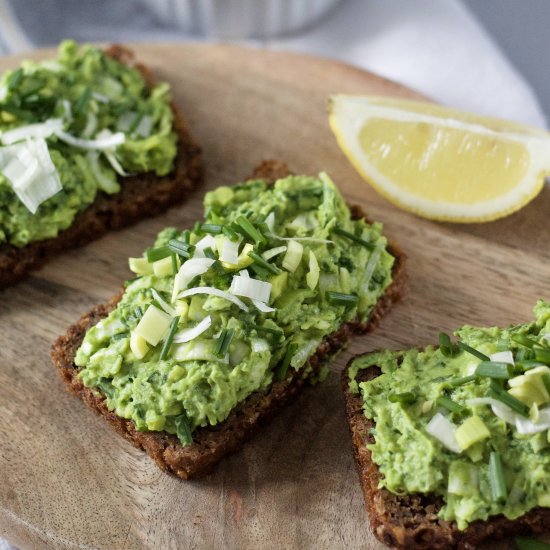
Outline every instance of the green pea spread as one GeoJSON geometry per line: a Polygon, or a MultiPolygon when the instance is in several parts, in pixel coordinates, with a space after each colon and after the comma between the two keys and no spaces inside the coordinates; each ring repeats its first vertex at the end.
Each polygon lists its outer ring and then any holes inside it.
{"type": "Polygon", "coordinates": [[[129,260],[136,271],[145,273],[128,282],[117,308],[87,332],[75,360],[83,384],[95,388],[106,397],[107,406],[121,417],[132,420],[138,430],[162,430],[178,435],[183,444],[190,442],[190,433],[198,426],[216,425],[253,392],[266,390],[274,380],[281,380],[294,368],[305,375],[310,371],[308,360],[324,338],[346,321],[365,320],[390,283],[394,257],[390,254],[379,223],[369,224],[362,220],[353,220],[341,195],[325,173],[318,177],[292,176],[277,181],[272,187],[261,179],[232,187],[221,187],[205,195],[205,223],[197,223],[193,230],[164,229],[143,258],[129,260]],[[174,290],[175,280],[194,263],[207,262],[212,262],[202,274],[190,276],[174,290]],[[246,296],[248,286],[265,291],[264,302],[246,296]],[[238,262],[224,261],[223,251],[237,245],[238,262]],[[144,331],[145,318],[152,311],[157,320],[144,331]],[[164,323],[163,335],[155,346],[158,323],[164,323]],[[188,331],[208,328],[191,337],[188,331]],[[246,289],[239,293],[234,278],[246,289]],[[150,339],[147,344],[140,334],[150,339]]]}
{"type": "Polygon", "coordinates": [[[64,132],[78,139],[93,140],[106,133],[124,132],[125,140],[107,155],[101,150],[92,150],[67,143],[54,134],[46,138],[47,148],[61,183],[61,190],[40,204],[36,212],[31,212],[19,199],[10,180],[0,172],[0,241],[19,247],[34,241],[55,237],[59,232],[69,227],[78,213],[94,202],[98,192],[113,194],[121,190],[116,175],[134,174],[148,172],[164,175],[172,171],[176,150],[177,137],[173,130],[173,115],[170,107],[168,86],[164,83],[149,89],[139,71],[123,64],[108,56],[100,49],[90,46],[78,47],[72,40],[61,43],[56,59],[40,62],[24,62],[20,68],[5,72],[0,80],[0,132],[4,132],[54,120],[60,123],[64,132]]]}
{"type": "Polygon", "coordinates": [[[459,529],[465,529],[470,522],[501,514],[510,519],[518,518],[536,506],[550,507],[550,367],[550,304],[540,300],[535,307],[535,321],[506,329],[465,326],[454,333],[462,344],[456,345],[443,337],[440,348],[430,347],[399,352],[386,351],[365,355],[355,360],[350,370],[350,390],[361,393],[366,417],[375,421],[374,443],[368,446],[382,475],[381,486],[396,494],[424,493],[442,496],[444,504],[438,515],[446,520],[456,521],[459,529]],[[356,381],[361,370],[375,365],[381,367],[381,375],[369,381],[356,381]],[[443,425],[443,429],[429,430],[435,416],[443,425]]]}

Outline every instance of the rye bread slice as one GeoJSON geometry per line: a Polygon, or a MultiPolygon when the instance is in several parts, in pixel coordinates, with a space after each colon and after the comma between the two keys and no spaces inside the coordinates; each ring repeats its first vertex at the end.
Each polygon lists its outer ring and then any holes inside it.
{"type": "MultiPolygon", "coordinates": [[[[443,505],[443,501],[440,496],[419,494],[397,495],[378,485],[382,477],[377,465],[372,461],[371,453],[367,448],[368,444],[374,443],[374,437],[371,432],[377,423],[364,415],[361,393],[351,393],[349,389],[349,369],[352,362],[360,356],[356,356],[350,360],[342,375],[343,388],[347,415],[356,465],[372,530],[376,537],[391,548],[418,550],[472,549],[489,540],[495,540],[514,535],[537,534],[550,531],[550,508],[535,508],[516,520],[510,520],[502,515],[495,516],[486,521],[479,520],[472,523],[464,530],[459,530],[455,522],[444,521],[437,515],[443,505]]],[[[381,369],[375,365],[359,372],[356,378],[358,383],[374,379],[381,374],[381,369]]]]}
{"type": "MultiPolygon", "coordinates": [[[[293,369],[289,369],[285,380],[273,383],[266,392],[255,392],[236,407],[225,420],[216,426],[200,427],[193,432],[193,444],[183,447],[176,436],[165,432],[138,432],[131,420],[121,418],[107,408],[104,397],[94,390],[85,386],[77,376],[78,372],[74,362],[74,357],[88,329],[94,325],[116,307],[122,293],[114,297],[106,304],[97,306],[84,316],[53,344],[52,360],[70,391],[84,401],[92,410],[101,415],[124,437],[136,447],[145,451],[161,469],[182,479],[187,479],[207,474],[222,457],[239,449],[245,441],[252,437],[257,430],[286,403],[293,399],[307,383],[315,380],[323,364],[347,344],[353,333],[362,333],[374,329],[381,318],[402,295],[405,277],[404,268],[404,256],[394,245],[389,249],[396,259],[393,268],[393,281],[375,307],[366,323],[352,322],[343,324],[340,329],[325,338],[309,361],[312,372],[305,378],[293,369]]],[[[272,181],[290,174],[286,165],[273,161],[264,161],[255,171],[252,177],[272,181]]],[[[352,211],[355,220],[363,217],[360,208],[354,207],[352,211]]]]}
{"type": "MultiPolygon", "coordinates": [[[[184,201],[191,192],[203,179],[201,150],[189,134],[186,124],[178,108],[172,102],[171,106],[174,113],[174,127],[178,135],[177,153],[174,170],[170,175],[159,177],[152,172],[118,179],[122,189],[112,196],[100,191],[91,205],[77,214],[71,226],[53,238],[32,242],[21,248],[5,243],[0,243],[0,289],[13,284],[25,277],[30,271],[39,267],[55,255],[70,248],[79,247],[100,237],[111,230],[117,230],[137,222],[145,218],[157,215],[171,207],[184,201]]],[[[133,53],[124,47],[116,45],[106,50],[107,54],[121,62],[138,69],[149,87],[153,86],[155,81],[150,70],[144,65],[135,62],[133,53]]]]}

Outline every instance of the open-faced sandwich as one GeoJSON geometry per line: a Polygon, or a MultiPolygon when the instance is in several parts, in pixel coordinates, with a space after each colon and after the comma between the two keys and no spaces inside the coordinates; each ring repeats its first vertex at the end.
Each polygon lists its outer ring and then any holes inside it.
{"type": "Polygon", "coordinates": [[[117,229],[148,216],[154,215],[183,200],[202,177],[200,151],[189,135],[182,118],[171,101],[167,84],[156,84],[147,68],[134,62],[132,52],[116,45],[104,51],[91,46],[78,47],[72,40],[61,44],[56,58],[40,62],[24,62],[18,69],[7,71],[0,80],[0,289],[15,282],[59,251],[83,244],[100,236],[111,229],[117,229]]]}
{"type": "Polygon", "coordinates": [[[353,359],[344,373],[344,390],[356,461],[372,528],[376,536],[391,547],[433,549],[472,548],[484,541],[514,534],[550,532],[550,304],[540,300],[535,308],[535,321],[504,329],[466,326],[456,331],[457,344],[444,334],[440,335],[440,346],[396,352],[385,351],[366,354],[353,359]]]}
{"type": "Polygon", "coordinates": [[[52,358],[70,390],[107,419],[127,439],[147,452],[161,468],[183,479],[206,473],[221,457],[239,447],[265,419],[298,393],[305,383],[322,379],[327,361],[346,344],[352,332],[369,330],[402,293],[403,256],[383,237],[381,223],[368,223],[357,208],[350,210],[326,173],[316,177],[288,175],[286,168],[269,161],[260,167],[251,181],[232,187],[220,187],[205,196],[205,219],[186,230],[166,228],[141,258],[130,258],[130,269],[137,274],[110,303],[94,308],[54,343],[52,358]]]}

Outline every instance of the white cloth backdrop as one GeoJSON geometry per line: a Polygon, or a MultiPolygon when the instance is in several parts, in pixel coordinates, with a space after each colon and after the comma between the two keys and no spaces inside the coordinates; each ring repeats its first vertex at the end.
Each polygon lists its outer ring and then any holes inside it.
{"type": "MultiPolygon", "coordinates": [[[[506,58],[495,43],[460,0],[346,0],[320,23],[303,33],[262,43],[266,47],[320,55],[345,61],[405,84],[444,104],[464,109],[546,127],[546,121],[533,90],[506,58]]],[[[18,53],[42,46],[55,44],[64,38],[70,37],[82,41],[167,41],[200,40],[200,37],[184,35],[175,28],[164,26],[136,0],[40,0],[0,0],[0,53],[18,53]]],[[[11,550],[9,544],[0,540],[0,550],[11,550]]]]}

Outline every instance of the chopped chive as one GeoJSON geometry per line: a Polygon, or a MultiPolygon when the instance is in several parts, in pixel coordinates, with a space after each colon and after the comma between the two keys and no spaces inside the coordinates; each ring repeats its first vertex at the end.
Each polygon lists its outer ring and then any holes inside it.
{"type": "Polygon", "coordinates": [[[513,374],[513,366],[510,364],[502,362],[483,361],[476,367],[475,374],[478,376],[482,376],[497,379],[508,380],[513,374]]]}
{"type": "Polygon", "coordinates": [[[459,341],[458,343],[457,341],[457,346],[462,350],[467,352],[483,361],[490,361],[490,358],[486,355],[464,343],[459,341]]]}
{"type": "Polygon", "coordinates": [[[258,224],[258,228],[265,237],[266,235],[266,237],[271,234],[271,231],[269,227],[265,222],[262,222],[258,224]]]}
{"type": "Polygon", "coordinates": [[[528,348],[532,348],[535,343],[536,345],[536,341],[524,334],[513,334],[510,336],[511,340],[524,346],[528,348]]]}
{"type": "Polygon", "coordinates": [[[23,70],[24,69],[20,68],[18,69],[12,73],[8,80],[7,84],[7,88],[8,90],[12,90],[18,86],[22,79],[24,75],[23,70]]]}
{"type": "Polygon", "coordinates": [[[35,114],[31,113],[9,103],[0,105],[0,111],[6,112],[22,120],[31,122],[35,120],[35,114]]]}
{"type": "Polygon", "coordinates": [[[80,96],[77,100],[74,105],[74,109],[73,109],[75,113],[79,114],[84,112],[91,97],[92,91],[90,87],[86,86],[84,90],[80,96]]]}
{"type": "Polygon", "coordinates": [[[276,266],[268,262],[261,256],[254,251],[249,251],[248,256],[254,260],[256,264],[264,268],[273,274],[277,274],[282,271],[276,266]]]}
{"type": "Polygon", "coordinates": [[[489,479],[493,500],[498,501],[504,501],[507,496],[507,491],[502,462],[500,452],[491,452],[489,463],[489,479]]]}
{"type": "Polygon", "coordinates": [[[467,376],[451,380],[448,382],[451,387],[458,387],[466,384],[475,380],[477,376],[473,375],[468,375],[470,376],[467,376]]]}
{"type": "Polygon", "coordinates": [[[200,222],[197,221],[194,225],[193,229],[193,233],[194,233],[199,236],[203,234],[202,230],[202,226],[200,222]]]}
{"type": "Polygon", "coordinates": [[[454,357],[459,351],[457,345],[453,344],[448,334],[441,332],[439,335],[439,348],[442,354],[446,357],[454,357]]]}
{"type": "Polygon", "coordinates": [[[217,224],[202,224],[201,229],[203,232],[216,235],[221,233],[222,231],[222,226],[217,224]]]}
{"type": "Polygon", "coordinates": [[[137,129],[139,125],[144,117],[145,113],[142,111],[137,114],[137,115],[134,119],[128,130],[128,134],[133,134],[137,129]]]}
{"type": "Polygon", "coordinates": [[[436,404],[440,406],[445,408],[454,413],[460,413],[464,411],[464,407],[447,397],[443,396],[436,399],[436,404]]]}
{"type": "Polygon", "coordinates": [[[518,370],[519,372],[523,372],[537,367],[542,366],[540,361],[530,360],[523,360],[521,361],[517,361],[515,362],[515,366],[518,370]]]}
{"type": "Polygon", "coordinates": [[[269,277],[270,273],[264,268],[254,263],[249,266],[252,271],[261,278],[263,279],[267,279],[269,277]]]}
{"type": "Polygon", "coordinates": [[[244,215],[239,215],[235,221],[235,225],[233,227],[236,231],[242,234],[242,235],[251,239],[257,244],[261,244],[266,242],[265,238],[258,230],[244,215]]]}
{"type": "Polygon", "coordinates": [[[172,253],[171,256],[172,270],[174,275],[176,274],[178,270],[177,261],[177,257],[175,253],[172,253]]]}
{"type": "Polygon", "coordinates": [[[340,293],[339,292],[327,291],[326,296],[328,302],[333,305],[342,305],[346,306],[353,305],[357,304],[359,299],[357,295],[340,293]]]}
{"type": "Polygon", "coordinates": [[[277,337],[277,341],[283,338],[284,336],[284,332],[280,329],[275,329],[268,327],[262,326],[260,325],[248,324],[248,328],[252,330],[256,330],[257,332],[261,332],[269,334],[277,337]]]}
{"type": "Polygon", "coordinates": [[[193,442],[189,419],[186,413],[184,412],[176,417],[175,420],[176,433],[182,445],[189,445],[193,442]]]}
{"type": "Polygon", "coordinates": [[[140,306],[136,306],[134,309],[134,316],[139,320],[143,315],[143,311],[141,307],[140,306]]]}
{"type": "Polygon", "coordinates": [[[516,537],[515,542],[518,550],[550,550],[550,544],[530,538],[524,537],[516,537]]]}
{"type": "Polygon", "coordinates": [[[168,245],[156,248],[148,249],[146,252],[147,261],[150,263],[163,259],[169,256],[172,252],[168,245]]]}
{"type": "Polygon", "coordinates": [[[411,392],[402,392],[404,393],[391,394],[388,396],[388,400],[393,403],[411,404],[415,402],[417,398],[415,394],[411,392]]]}
{"type": "Polygon", "coordinates": [[[529,417],[529,412],[530,410],[528,406],[510,394],[503,388],[499,384],[495,379],[491,379],[489,392],[488,393],[489,397],[492,397],[500,401],[514,410],[523,416],[527,418],[529,417]]]}
{"type": "Polygon", "coordinates": [[[363,246],[369,250],[373,250],[375,245],[351,233],[340,228],[336,227],[333,231],[338,235],[345,237],[363,246]]]}
{"type": "Polygon", "coordinates": [[[223,226],[222,229],[223,234],[231,240],[232,242],[236,242],[239,238],[238,234],[232,229],[228,226],[223,226]]]}
{"type": "Polygon", "coordinates": [[[208,258],[216,260],[218,258],[211,247],[207,247],[203,249],[203,251],[204,255],[208,258]]]}
{"type": "Polygon", "coordinates": [[[515,354],[515,361],[516,363],[528,360],[532,360],[534,358],[534,354],[531,349],[528,349],[523,347],[523,348],[518,349],[515,354]]]}
{"type": "Polygon", "coordinates": [[[547,373],[542,375],[542,381],[548,393],[550,394],[550,374],[547,373]]]}
{"type": "Polygon", "coordinates": [[[542,362],[546,364],[550,364],[550,350],[540,349],[534,349],[535,359],[542,362]]]}
{"type": "Polygon", "coordinates": [[[223,329],[217,341],[216,347],[214,353],[217,357],[224,357],[227,352],[235,332],[235,329],[223,329]]]}
{"type": "Polygon", "coordinates": [[[180,320],[180,316],[177,316],[172,319],[167,337],[166,338],[162,347],[159,359],[160,361],[164,360],[167,356],[172,344],[173,339],[178,327],[178,324],[180,320]]]}
{"type": "Polygon", "coordinates": [[[181,235],[181,239],[185,244],[189,245],[190,241],[190,237],[191,233],[189,230],[184,230],[181,235]]]}
{"type": "Polygon", "coordinates": [[[182,241],[175,239],[171,239],[168,243],[168,247],[170,251],[181,256],[185,258],[189,258],[191,254],[191,249],[190,245],[182,241]]]}
{"type": "Polygon", "coordinates": [[[290,344],[280,365],[277,370],[276,374],[277,380],[282,381],[285,377],[292,358],[295,354],[298,348],[298,344],[290,344]]]}

